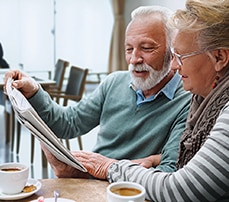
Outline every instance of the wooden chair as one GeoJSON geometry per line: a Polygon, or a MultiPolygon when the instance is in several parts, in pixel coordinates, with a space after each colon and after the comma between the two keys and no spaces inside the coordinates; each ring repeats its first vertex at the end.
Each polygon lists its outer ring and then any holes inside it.
{"type": "Polygon", "coordinates": [[[4,94],[4,102],[5,112],[4,110],[5,114],[5,126],[6,140],[6,144],[11,143],[11,151],[13,151],[14,141],[15,126],[14,128],[15,123],[14,112],[11,106],[11,104],[9,100],[7,95],[4,94]]]}
{"type": "MultiPolygon", "coordinates": [[[[84,91],[85,87],[86,79],[88,73],[88,69],[84,69],[79,67],[73,66],[71,66],[71,67],[67,83],[66,90],[63,92],[48,91],[50,95],[59,105],[61,100],[64,107],[68,105],[68,101],[70,100],[74,101],[79,102],[83,96],[84,91]]],[[[78,137],[78,142],[80,150],[82,150],[83,149],[81,137],[78,137]]],[[[66,144],[68,148],[69,149],[70,149],[70,145],[68,140],[66,140],[66,144]]]]}
{"type": "MultiPolygon", "coordinates": [[[[58,59],[56,64],[55,67],[53,80],[57,83],[54,84],[56,85],[50,86],[46,89],[44,90],[50,91],[54,91],[58,92],[62,90],[66,69],[69,65],[70,63],[67,61],[62,59],[58,59]]],[[[34,150],[35,141],[34,136],[32,136],[31,139],[31,163],[35,162],[34,161],[34,150]]],[[[43,164],[45,164],[45,163],[44,159],[43,160],[43,164]]],[[[46,165],[43,165],[43,167],[46,167],[46,165]]],[[[43,159],[44,157],[42,154],[42,157],[43,159]]]]}
{"type": "MultiPolygon", "coordinates": [[[[56,64],[55,67],[54,75],[53,79],[56,83],[54,84],[56,85],[50,86],[46,89],[44,89],[48,92],[51,91],[56,92],[60,92],[62,90],[66,69],[69,65],[70,63],[67,61],[62,59],[58,59],[56,64]]],[[[35,139],[33,135],[31,137],[31,161],[32,165],[34,161],[34,151],[35,139]]],[[[47,167],[47,163],[44,156],[43,152],[42,151],[42,160],[43,168],[45,168],[47,167]]]]}
{"type": "Polygon", "coordinates": [[[55,66],[54,76],[53,79],[56,83],[54,86],[50,86],[47,90],[46,88],[47,91],[51,90],[52,91],[56,90],[57,91],[61,91],[62,89],[64,78],[66,70],[66,69],[69,65],[69,62],[61,59],[58,59],[58,60],[55,66]]]}

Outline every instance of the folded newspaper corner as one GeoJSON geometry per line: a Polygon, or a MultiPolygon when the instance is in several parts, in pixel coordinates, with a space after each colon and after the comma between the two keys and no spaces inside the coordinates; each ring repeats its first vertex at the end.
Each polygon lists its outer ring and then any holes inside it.
{"type": "Polygon", "coordinates": [[[6,85],[6,92],[10,101],[16,116],[19,122],[27,128],[39,141],[43,143],[54,156],[61,161],[80,170],[80,171],[87,172],[86,168],[82,165],[62,143],[45,123],[39,116],[37,113],[28,101],[20,91],[15,88],[12,87],[12,85],[13,79],[8,79],[6,85]]]}

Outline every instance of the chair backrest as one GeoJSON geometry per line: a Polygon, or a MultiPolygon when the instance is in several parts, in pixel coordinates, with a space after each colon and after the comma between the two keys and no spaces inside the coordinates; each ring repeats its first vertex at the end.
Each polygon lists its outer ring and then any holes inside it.
{"type": "Polygon", "coordinates": [[[58,59],[58,60],[55,66],[54,76],[53,80],[56,81],[56,86],[57,90],[61,90],[62,88],[65,72],[66,68],[69,66],[69,62],[61,59],[58,59]]]}
{"type": "Polygon", "coordinates": [[[88,70],[87,68],[85,69],[79,67],[73,66],[72,65],[70,71],[67,85],[65,93],[67,95],[72,95],[83,96],[84,89],[86,81],[87,73],[88,75],[88,70]]]}

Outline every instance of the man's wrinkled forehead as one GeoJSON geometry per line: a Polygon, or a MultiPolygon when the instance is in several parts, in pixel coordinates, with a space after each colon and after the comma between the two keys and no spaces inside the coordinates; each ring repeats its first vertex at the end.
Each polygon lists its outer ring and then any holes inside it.
{"type": "Polygon", "coordinates": [[[130,22],[126,30],[125,38],[125,42],[132,40],[138,39],[139,40],[148,39],[147,41],[149,40],[158,41],[158,43],[161,43],[165,41],[166,34],[165,31],[165,27],[161,19],[158,19],[158,18],[152,21],[152,20],[144,18],[145,19],[140,18],[136,18],[130,22]]]}

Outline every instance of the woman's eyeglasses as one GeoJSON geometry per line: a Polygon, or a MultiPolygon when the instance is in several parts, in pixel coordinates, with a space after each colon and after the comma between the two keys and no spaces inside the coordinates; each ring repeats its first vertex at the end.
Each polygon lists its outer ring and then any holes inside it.
{"type": "Polygon", "coordinates": [[[171,48],[172,59],[173,58],[175,58],[177,63],[178,63],[179,66],[182,66],[183,64],[182,60],[189,57],[204,53],[205,52],[206,52],[205,50],[201,50],[192,52],[191,53],[179,54],[174,51],[174,48],[171,48]]]}

